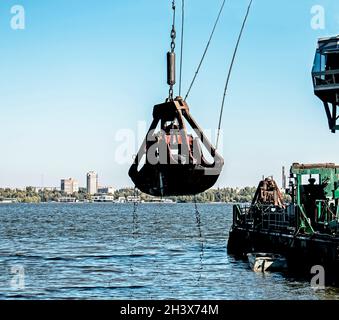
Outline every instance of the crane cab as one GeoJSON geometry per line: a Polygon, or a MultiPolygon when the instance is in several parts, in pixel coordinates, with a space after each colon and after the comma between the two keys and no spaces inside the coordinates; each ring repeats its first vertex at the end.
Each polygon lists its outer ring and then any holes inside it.
{"type": "Polygon", "coordinates": [[[337,122],[338,117],[337,113],[339,105],[339,35],[334,37],[324,38],[319,39],[318,43],[318,47],[316,51],[312,73],[313,82],[315,95],[323,102],[327,116],[330,130],[334,133],[339,129],[337,122]]]}

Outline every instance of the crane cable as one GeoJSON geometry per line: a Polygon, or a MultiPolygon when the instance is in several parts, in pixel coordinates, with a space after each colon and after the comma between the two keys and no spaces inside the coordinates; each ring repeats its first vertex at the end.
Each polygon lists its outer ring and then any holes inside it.
{"type": "Polygon", "coordinates": [[[180,63],[180,67],[179,86],[179,96],[181,96],[182,84],[182,80],[183,62],[183,57],[184,39],[184,31],[185,13],[185,0],[182,0],[182,10],[181,15],[182,13],[181,38],[180,63]]]}
{"type": "Polygon", "coordinates": [[[231,76],[235,60],[238,49],[242,36],[245,27],[251,8],[253,0],[251,0],[247,9],[247,10],[241,29],[236,45],[233,55],[230,67],[228,73],[225,87],[222,102],[220,113],[219,121],[217,138],[216,143],[216,149],[218,149],[218,147],[220,136],[222,121],[223,114],[226,97],[227,92],[229,83],[231,76]]]}
{"type": "Polygon", "coordinates": [[[197,77],[201,67],[205,58],[210,45],[211,41],[213,37],[217,26],[224,8],[226,1],[227,0],[223,0],[221,7],[218,14],[217,18],[215,22],[210,36],[206,46],[202,57],[200,61],[194,76],[192,81],[186,94],[184,101],[186,101],[189,95],[197,77]]]}

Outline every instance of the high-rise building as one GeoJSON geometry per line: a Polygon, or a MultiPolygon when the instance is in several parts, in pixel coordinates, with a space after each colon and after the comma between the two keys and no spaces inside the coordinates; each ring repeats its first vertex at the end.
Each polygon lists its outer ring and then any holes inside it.
{"type": "Polygon", "coordinates": [[[67,194],[72,194],[79,191],[79,185],[78,181],[75,180],[71,178],[67,179],[62,179],[61,182],[61,191],[65,192],[67,194]]]}
{"type": "Polygon", "coordinates": [[[87,174],[87,193],[92,195],[97,194],[98,190],[98,174],[92,171],[88,173],[87,174]]]}

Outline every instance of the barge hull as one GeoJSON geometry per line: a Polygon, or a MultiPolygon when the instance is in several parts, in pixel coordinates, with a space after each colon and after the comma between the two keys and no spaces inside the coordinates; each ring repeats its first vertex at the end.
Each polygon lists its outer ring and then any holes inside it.
{"type": "Polygon", "coordinates": [[[339,239],[325,235],[295,235],[283,232],[279,232],[260,230],[247,229],[242,227],[233,226],[229,234],[228,247],[228,253],[237,257],[245,258],[247,253],[254,252],[268,252],[281,254],[286,257],[288,265],[288,270],[291,274],[300,275],[304,278],[310,279],[315,275],[311,273],[312,266],[321,265],[325,271],[325,279],[327,284],[339,286],[339,263],[338,259],[339,245],[339,239]]]}

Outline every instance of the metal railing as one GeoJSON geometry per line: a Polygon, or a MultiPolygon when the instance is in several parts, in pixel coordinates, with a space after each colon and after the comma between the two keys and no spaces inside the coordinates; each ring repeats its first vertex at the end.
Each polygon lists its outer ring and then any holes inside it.
{"type": "Polygon", "coordinates": [[[338,87],[339,89],[339,70],[329,70],[327,71],[317,72],[313,72],[313,77],[314,87],[317,89],[338,87]]]}
{"type": "Polygon", "coordinates": [[[332,232],[338,233],[338,229],[339,225],[338,221],[338,217],[336,213],[336,209],[331,207],[331,205],[325,200],[317,200],[316,204],[317,212],[315,219],[311,221],[310,217],[311,213],[305,211],[304,205],[291,205],[286,208],[282,208],[271,205],[263,205],[259,204],[248,206],[233,205],[233,226],[237,226],[249,229],[279,231],[285,230],[301,232],[307,234],[313,234],[314,232],[322,230],[324,232],[329,229],[332,232]]]}
{"type": "Polygon", "coordinates": [[[291,226],[291,218],[286,209],[270,205],[261,205],[257,204],[252,206],[245,206],[235,205],[233,208],[233,226],[240,226],[252,229],[271,230],[279,230],[286,229],[291,226]]]}

